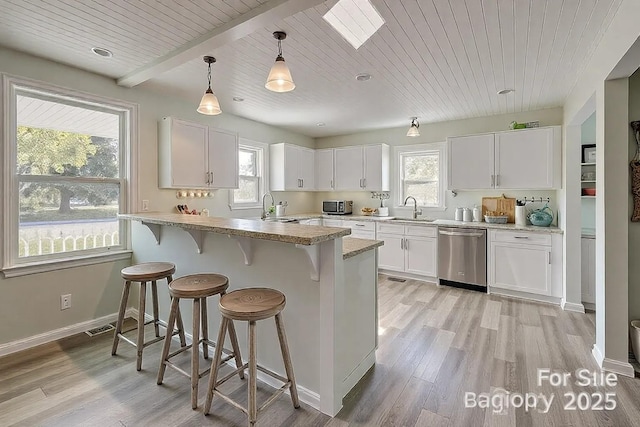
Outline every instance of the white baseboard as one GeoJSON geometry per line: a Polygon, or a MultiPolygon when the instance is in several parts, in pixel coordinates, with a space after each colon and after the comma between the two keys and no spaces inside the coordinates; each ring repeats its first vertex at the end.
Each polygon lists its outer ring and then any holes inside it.
{"type": "Polygon", "coordinates": [[[635,371],[633,367],[630,363],[604,357],[598,347],[594,344],[592,350],[592,354],[598,365],[602,370],[633,378],[635,375],[635,371]]]}
{"type": "Polygon", "coordinates": [[[595,311],[596,309],[596,307],[594,303],[583,302],[583,307],[584,305],[585,310],[595,311]]]}
{"type": "Polygon", "coordinates": [[[350,391],[372,366],[374,366],[376,361],[376,351],[374,348],[358,365],[347,377],[343,382],[342,395],[342,399],[350,391]]]}
{"type": "Polygon", "coordinates": [[[533,294],[533,293],[524,292],[490,286],[488,289],[488,293],[490,294],[503,296],[523,299],[552,304],[557,305],[561,305],[561,298],[549,296],[533,294]]]}
{"type": "Polygon", "coordinates": [[[581,303],[573,303],[567,302],[563,300],[561,306],[563,310],[568,311],[581,313],[585,313],[585,306],[581,303]]]}
{"type": "MultiPolygon", "coordinates": [[[[81,333],[93,328],[99,327],[117,320],[118,313],[114,313],[95,319],[78,323],[51,331],[3,344],[0,344],[0,357],[28,349],[77,334],[81,333]]],[[[126,310],[126,317],[137,317],[137,310],[131,308],[126,310]]]]}
{"type": "Polygon", "coordinates": [[[432,283],[438,285],[438,277],[433,277],[425,276],[412,273],[403,272],[383,269],[384,268],[378,268],[378,273],[393,277],[416,280],[432,283]]]}

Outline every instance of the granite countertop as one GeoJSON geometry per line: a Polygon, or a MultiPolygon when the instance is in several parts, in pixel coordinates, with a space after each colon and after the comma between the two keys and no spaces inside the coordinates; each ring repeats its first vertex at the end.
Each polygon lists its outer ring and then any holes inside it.
{"type": "Polygon", "coordinates": [[[343,240],[343,259],[347,259],[355,256],[362,253],[376,248],[384,245],[384,241],[357,238],[345,237],[343,240]]]}
{"type": "Polygon", "coordinates": [[[305,245],[311,245],[343,237],[352,233],[349,228],[312,226],[289,223],[272,222],[259,220],[212,217],[207,217],[195,215],[156,213],[140,213],[138,214],[121,214],[117,216],[121,219],[125,219],[145,222],[146,223],[179,227],[183,228],[258,239],[305,245]]]}

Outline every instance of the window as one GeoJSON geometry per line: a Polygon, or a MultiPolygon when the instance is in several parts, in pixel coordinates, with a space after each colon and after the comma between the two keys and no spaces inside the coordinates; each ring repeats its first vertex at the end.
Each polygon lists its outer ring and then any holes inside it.
{"type": "Polygon", "coordinates": [[[415,196],[418,206],[429,208],[444,208],[444,190],[445,186],[444,179],[444,163],[445,144],[424,144],[423,145],[396,147],[396,152],[398,169],[398,181],[397,185],[398,205],[402,206],[407,196],[415,196]]]}
{"type": "Polygon", "coordinates": [[[4,205],[5,218],[4,276],[12,276],[10,270],[28,266],[49,264],[62,261],[96,258],[115,253],[123,254],[128,245],[127,224],[117,218],[118,213],[128,211],[130,188],[131,141],[134,127],[132,121],[135,107],[43,85],[4,77],[4,96],[8,98],[8,144],[5,144],[4,205]]]}
{"type": "Polygon", "coordinates": [[[230,191],[230,209],[256,208],[261,207],[261,198],[265,191],[265,156],[267,145],[247,140],[241,139],[239,145],[239,151],[238,155],[239,163],[239,188],[230,191]]]}

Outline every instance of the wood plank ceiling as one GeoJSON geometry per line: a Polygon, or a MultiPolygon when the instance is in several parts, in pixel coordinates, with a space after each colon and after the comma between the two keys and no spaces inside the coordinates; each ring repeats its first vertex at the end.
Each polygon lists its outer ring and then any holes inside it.
{"type": "MultiPolygon", "coordinates": [[[[356,51],[321,18],[336,1],[332,0],[293,15],[209,52],[219,60],[213,67],[213,87],[224,111],[317,137],[409,125],[409,116],[416,116],[425,123],[561,106],[617,11],[621,0],[371,0],[387,23],[356,51]],[[297,86],[292,93],[276,94],[264,89],[265,79],[276,55],[276,44],[270,33],[282,29],[290,35],[283,43],[284,56],[297,86]],[[374,76],[369,82],[357,82],[354,75],[365,72],[374,76]],[[516,91],[502,97],[495,93],[505,87],[516,91]],[[244,102],[233,102],[232,97],[244,97],[244,102]]],[[[0,44],[113,77],[123,76],[260,5],[260,0],[188,1],[113,1],[108,8],[96,0],[0,0],[0,44]],[[115,55],[109,61],[91,54],[90,46],[110,48],[115,55]]],[[[199,56],[141,85],[190,100],[196,106],[206,86],[206,66],[199,56]]]]}

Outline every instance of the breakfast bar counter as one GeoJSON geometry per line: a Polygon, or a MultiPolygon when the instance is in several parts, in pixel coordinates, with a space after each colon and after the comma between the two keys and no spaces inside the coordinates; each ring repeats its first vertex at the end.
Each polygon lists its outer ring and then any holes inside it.
{"type": "MultiPolygon", "coordinates": [[[[134,262],[170,261],[176,265],[176,277],[191,274],[213,272],[229,277],[229,290],[251,287],[265,287],[279,290],[287,297],[283,315],[300,399],[332,417],[341,409],[343,398],[374,364],[377,344],[377,248],[384,242],[346,237],[352,232],[349,228],[327,227],[244,219],[217,218],[182,214],[140,213],[119,215],[120,219],[130,220],[134,262]]],[[[284,376],[284,370],[275,328],[271,322],[261,322],[258,344],[258,359],[266,367],[284,376]]],[[[210,303],[209,330],[217,330],[221,320],[213,299],[210,303]]],[[[169,307],[168,291],[159,286],[160,307],[169,307]]],[[[240,333],[239,339],[243,356],[247,354],[247,338],[240,333]]],[[[185,306],[182,311],[185,325],[190,325],[190,310],[185,306]]],[[[281,386],[259,373],[258,379],[272,386],[281,386]]],[[[161,317],[166,320],[168,314],[161,311],[161,317]]]]}

